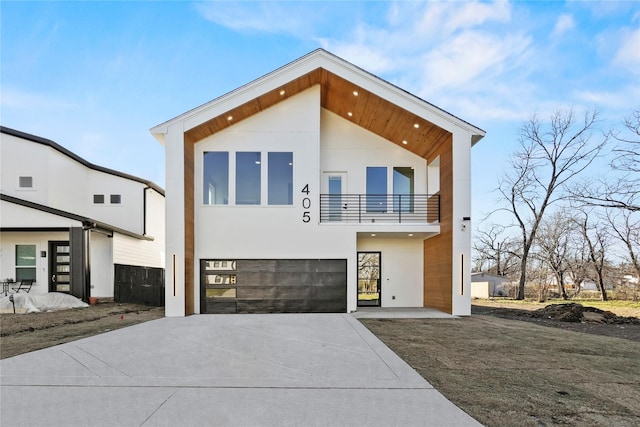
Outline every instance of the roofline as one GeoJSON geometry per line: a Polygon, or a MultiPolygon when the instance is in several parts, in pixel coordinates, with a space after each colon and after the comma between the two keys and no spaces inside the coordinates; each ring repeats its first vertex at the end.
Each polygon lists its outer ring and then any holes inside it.
{"type": "Polygon", "coordinates": [[[24,139],[47,146],[54,149],[90,169],[116,176],[144,184],[153,189],[164,197],[165,195],[164,189],[153,182],[133,175],[111,169],[91,163],[62,146],[51,140],[3,126],[0,126],[0,133],[2,133],[24,139]]]}
{"type": "Polygon", "coordinates": [[[385,80],[358,66],[353,64],[322,48],[319,48],[245,84],[177,116],[151,128],[150,131],[158,141],[164,144],[162,134],[166,134],[166,128],[173,123],[180,120],[184,120],[200,112],[208,107],[249,88],[258,86],[261,81],[265,81],[289,68],[293,68],[295,64],[301,63],[319,56],[323,56],[328,59],[330,59],[340,65],[350,67],[376,81],[384,86],[416,101],[423,106],[433,109],[441,114],[445,117],[463,124],[475,133],[472,137],[472,146],[485,136],[486,131],[413,94],[402,88],[385,80]]]}
{"type": "Polygon", "coordinates": [[[87,227],[99,229],[115,232],[142,240],[153,241],[153,237],[143,235],[114,226],[109,224],[86,217],[36,203],[0,193],[0,200],[48,213],[62,217],[82,222],[87,227]]]}

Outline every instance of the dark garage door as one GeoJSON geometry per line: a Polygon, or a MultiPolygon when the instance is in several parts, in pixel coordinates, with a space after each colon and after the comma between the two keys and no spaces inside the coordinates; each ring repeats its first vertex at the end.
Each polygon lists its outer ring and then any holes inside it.
{"type": "Polygon", "coordinates": [[[311,312],[346,312],[347,270],[347,259],[330,260],[324,259],[292,260],[276,259],[278,260],[201,260],[201,313],[288,313],[311,312]]]}

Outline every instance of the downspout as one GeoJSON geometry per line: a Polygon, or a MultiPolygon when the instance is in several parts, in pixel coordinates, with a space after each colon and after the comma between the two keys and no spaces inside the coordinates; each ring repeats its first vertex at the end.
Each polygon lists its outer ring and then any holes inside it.
{"type": "Polygon", "coordinates": [[[147,211],[147,190],[152,188],[148,186],[143,189],[143,226],[142,235],[146,237],[147,211]]]}

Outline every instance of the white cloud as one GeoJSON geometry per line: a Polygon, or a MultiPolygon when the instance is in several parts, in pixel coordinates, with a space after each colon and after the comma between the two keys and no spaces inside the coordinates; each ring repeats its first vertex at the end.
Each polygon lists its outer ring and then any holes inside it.
{"type": "Polygon", "coordinates": [[[551,34],[553,38],[558,38],[568,31],[569,31],[575,27],[575,22],[572,15],[568,14],[562,14],[558,19],[551,34]]]}
{"type": "Polygon", "coordinates": [[[206,19],[216,24],[241,32],[258,32],[288,34],[299,36],[306,36],[311,35],[316,21],[322,18],[322,13],[317,13],[304,2],[299,3],[293,2],[202,2],[195,5],[197,11],[206,19]]]}
{"type": "Polygon", "coordinates": [[[39,109],[43,108],[48,109],[63,109],[74,108],[75,105],[64,100],[36,93],[31,93],[13,89],[11,88],[2,88],[2,95],[0,98],[0,105],[5,108],[28,109],[39,109]]]}
{"type": "Polygon", "coordinates": [[[614,57],[614,65],[620,66],[634,70],[637,74],[640,67],[640,29],[630,32],[626,32],[623,34],[621,44],[614,57]]]}

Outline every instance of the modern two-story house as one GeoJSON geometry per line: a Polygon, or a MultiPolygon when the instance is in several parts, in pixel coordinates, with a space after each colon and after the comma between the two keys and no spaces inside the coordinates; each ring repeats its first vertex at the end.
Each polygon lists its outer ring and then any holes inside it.
{"type": "MultiPolygon", "coordinates": [[[[164,189],[149,181],[90,163],[53,141],[5,127],[0,127],[0,246],[0,277],[4,280],[8,278],[18,281],[25,279],[35,280],[30,293],[64,292],[85,300],[92,296],[100,298],[112,298],[117,291],[130,293],[132,276],[136,286],[148,279],[145,275],[159,275],[162,282],[165,257],[164,220],[165,210],[164,189]]],[[[130,295],[121,295],[127,300],[131,300],[130,295]]]]}
{"type": "Polygon", "coordinates": [[[152,134],[166,147],[167,234],[165,299],[167,316],[182,316],[194,313],[333,312],[352,312],[363,306],[392,307],[431,307],[456,315],[470,315],[470,149],[486,132],[320,48],[236,90],[150,129],[152,134]]]}

